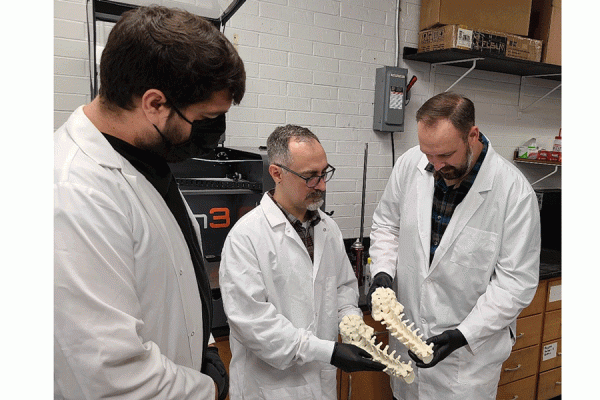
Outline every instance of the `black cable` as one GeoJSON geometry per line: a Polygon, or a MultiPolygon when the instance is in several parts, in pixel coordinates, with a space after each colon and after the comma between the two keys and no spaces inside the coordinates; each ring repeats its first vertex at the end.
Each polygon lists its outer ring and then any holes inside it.
{"type": "Polygon", "coordinates": [[[391,132],[390,134],[391,138],[391,142],[392,156],[392,168],[394,167],[395,159],[395,152],[394,139],[394,135],[393,137],[394,132],[391,132]]]}

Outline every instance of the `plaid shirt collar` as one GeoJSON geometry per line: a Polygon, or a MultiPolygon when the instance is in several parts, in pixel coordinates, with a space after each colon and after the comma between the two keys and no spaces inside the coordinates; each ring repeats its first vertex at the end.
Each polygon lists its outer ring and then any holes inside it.
{"type": "Polygon", "coordinates": [[[321,220],[321,218],[318,211],[313,211],[307,210],[305,215],[307,218],[307,223],[303,223],[293,215],[283,208],[274,198],[274,189],[267,192],[270,197],[283,213],[290,223],[306,248],[312,262],[314,263],[314,226],[318,224],[321,220]]]}
{"type": "MultiPolygon", "coordinates": [[[[294,228],[298,231],[298,227],[303,228],[301,221],[282,207],[274,198],[274,189],[270,189],[267,193],[273,201],[283,213],[294,228]]],[[[318,211],[307,210],[306,213],[307,221],[310,221],[310,227],[317,225],[321,220],[321,218],[318,211]]]]}
{"type": "MultiPolygon", "coordinates": [[[[482,150],[476,162],[471,170],[467,176],[462,180],[457,188],[466,193],[472,186],[484,160],[488,150],[489,141],[481,131],[478,140],[483,144],[482,150]]],[[[441,188],[445,192],[453,188],[447,186],[443,178],[439,176],[436,180],[435,184],[441,188]]],[[[424,168],[426,171],[434,173],[435,172],[433,164],[429,163],[424,168]]]]}

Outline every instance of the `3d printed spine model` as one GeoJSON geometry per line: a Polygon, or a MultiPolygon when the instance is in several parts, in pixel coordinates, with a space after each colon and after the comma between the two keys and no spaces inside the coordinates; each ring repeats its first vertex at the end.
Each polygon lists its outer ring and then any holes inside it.
{"type": "Polygon", "coordinates": [[[389,288],[384,288],[380,287],[375,290],[372,295],[372,316],[374,320],[379,321],[387,327],[388,331],[425,363],[428,364],[433,359],[433,344],[427,345],[422,339],[423,334],[417,336],[418,328],[412,330],[414,322],[407,326],[409,320],[401,321],[405,314],[401,314],[404,308],[397,300],[394,291],[389,288]]]}
{"type": "Polygon", "coordinates": [[[408,383],[412,383],[415,377],[411,363],[400,362],[400,356],[394,358],[395,351],[388,355],[388,346],[381,350],[382,343],[375,344],[375,337],[373,337],[374,329],[364,323],[363,319],[357,315],[349,315],[344,316],[340,324],[340,331],[343,342],[355,345],[367,351],[372,356],[374,360],[383,364],[387,367],[384,371],[389,375],[393,375],[402,378],[408,383]]]}

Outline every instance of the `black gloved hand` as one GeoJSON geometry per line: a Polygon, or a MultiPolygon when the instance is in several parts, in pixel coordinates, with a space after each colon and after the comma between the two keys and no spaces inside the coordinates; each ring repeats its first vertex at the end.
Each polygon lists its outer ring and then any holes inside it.
{"type": "Polygon", "coordinates": [[[426,342],[427,344],[434,343],[433,350],[433,360],[428,364],[426,364],[411,351],[408,351],[409,356],[415,361],[417,367],[422,368],[431,368],[444,359],[454,351],[467,344],[467,342],[463,334],[457,329],[452,330],[447,330],[440,334],[429,338],[426,342]]]}
{"type": "Polygon", "coordinates": [[[365,350],[354,345],[337,342],[335,342],[334,350],[331,359],[330,363],[336,367],[341,369],[346,372],[369,371],[381,371],[386,368],[386,366],[378,362],[372,360],[372,356],[365,350]]]}
{"type": "Polygon", "coordinates": [[[388,274],[384,272],[378,272],[374,277],[366,298],[368,309],[372,311],[372,300],[371,298],[373,293],[377,288],[381,287],[388,288],[392,288],[393,278],[388,274]]]}
{"type": "Polygon", "coordinates": [[[223,400],[227,397],[229,388],[229,378],[225,366],[218,353],[218,348],[213,346],[209,346],[206,351],[204,367],[202,371],[206,375],[210,376],[217,385],[218,389],[218,400],[223,400]]]}

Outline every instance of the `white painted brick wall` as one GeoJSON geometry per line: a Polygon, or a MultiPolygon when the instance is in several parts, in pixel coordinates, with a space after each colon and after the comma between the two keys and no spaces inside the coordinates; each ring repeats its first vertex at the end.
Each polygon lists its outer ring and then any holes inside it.
{"type": "MultiPolygon", "coordinates": [[[[307,126],[320,137],[328,154],[329,162],[337,168],[334,179],[328,184],[327,205],[346,238],[353,238],[359,235],[364,143],[369,142],[369,153],[365,224],[365,236],[369,235],[372,214],[391,173],[392,155],[390,135],[372,131],[374,80],[376,67],[395,64],[395,0],[247,0],[226,26],[225,34],[232,42],[234,33],[238,36],[238,49],[245,62],[248,77],[246,94],[240,106],[233,107],[228,114],[227,145],[256,147],[263,144],[276,126],[289,123],[307,126]]],[[[518,145],[534,136],[550,145],[561,125],[561,89],[520,114],[518,106],[525,107],[552,89],[558,82],[530,78],[521,83],[521,77],[475,70],[452,89],[468,95],[476,104],[476,122],[502,156],[510,158],[518,145]]],[[[55,127],[60,126],[74,108],[89,101],[85,0],[55,0],[55,127]]],[[[409,77],[415,75],[419,78],[412,90],[412,98],[406,109],[405,132],[394,134],[396,158],[417,143],[415,114],[420,105],[432,95],[443,91],[465,72],[464,68],[437,66],[433,75],[430,64],[400,60],[400,66],[409,69],[409,77]]],[[[400,58],[404,46],[417,47],[420,0],[401,1],[400,26],[400,58]]],[[[551,172],[550,167],[520,167],[532,182],[551,172]]],[[[536,187],[560,187],[560,172],[536,187]]],[[[102,41],[106,32],[99,32],[102,41]]]]}

